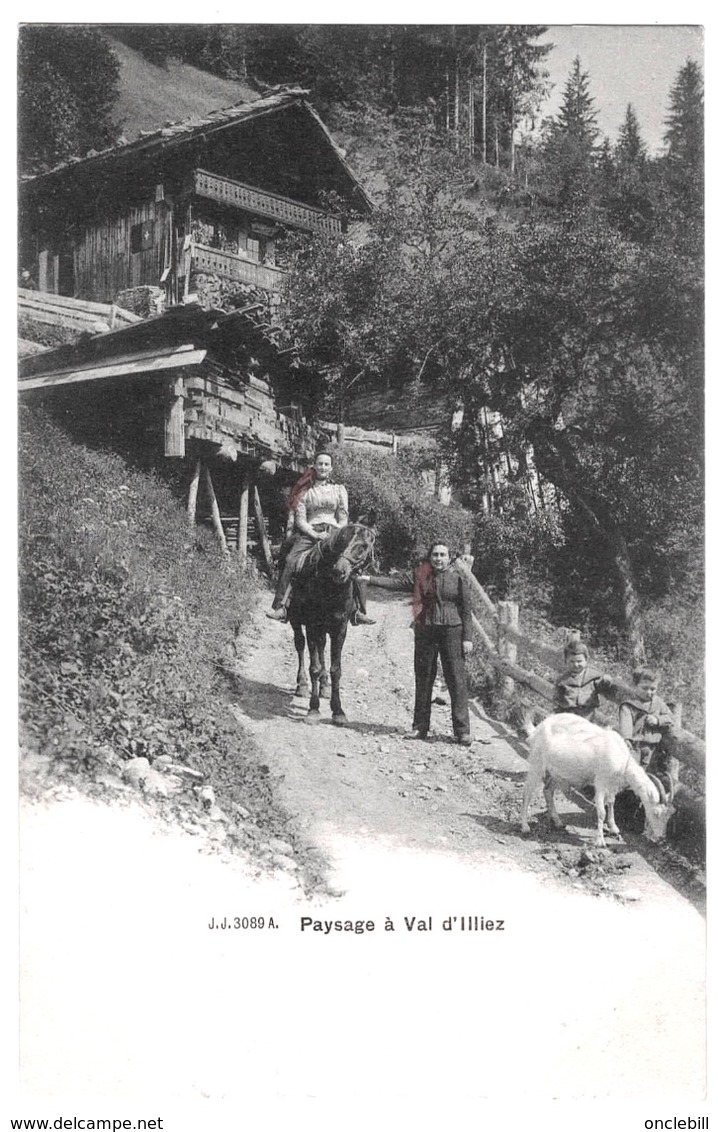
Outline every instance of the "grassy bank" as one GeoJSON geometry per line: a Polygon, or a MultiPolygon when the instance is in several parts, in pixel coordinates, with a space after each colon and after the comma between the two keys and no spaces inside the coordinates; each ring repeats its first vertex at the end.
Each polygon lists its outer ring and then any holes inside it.
{"type": "Polygon", "coordinates": [[[223,566],[210,534],[188,532],[182,504],[158,478],[130,467],[116,454],[77,445],[41,410],[22,408],[20,418],[20,491],[19,536],[21,782],[28,791],[41,792],[60,779],[92,792],[111,790],[126,778],[125,770],[144,758],[152,769],[168,762],[189,770],[184,789],[169,800],[159,791],[152,804],[180,811],[246,848],[261,847],[268,839],[288,836],[288,818],[276,801],[268,774],[233,715],[223,670],[236,664],[260,581],[234,564],[223,566]],[[212,825],[193,785],[212,785],[225,821],[212,825]]]}

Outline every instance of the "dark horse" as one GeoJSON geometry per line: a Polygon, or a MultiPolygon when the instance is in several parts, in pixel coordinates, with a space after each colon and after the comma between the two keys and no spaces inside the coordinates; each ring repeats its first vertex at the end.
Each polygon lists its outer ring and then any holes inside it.
{"type": "Polygon", "coordinates": [[[292,626],[299,662],[297,678],[297,696],[307,692],[307,680],[304,665],[305,637],[301,627],[306,628],[306,642],[309,648],[311,691],[308,717],[318,716],[322,676],[325,686],[324,653],[327,634],[330,641],[330,667],[331,687],[330,704],[333,722],[340,726],[347,722],[340,700],[341,656],[353,603],[352,576],[360,571],[371,555],[376,533],[363,522],[347,525],[332,532],[310,550],[293,582],[293,591],[289,607],[289,620],[292,626]]]}

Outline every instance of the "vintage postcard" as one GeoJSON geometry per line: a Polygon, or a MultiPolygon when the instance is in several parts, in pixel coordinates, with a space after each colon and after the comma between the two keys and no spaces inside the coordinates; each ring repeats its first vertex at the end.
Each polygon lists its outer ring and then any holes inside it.
{"type": "Polygon", "coordinates": [[[154,11],[120,22],[26,18],[17,28],[17,152],[19,775],[19,1057],[11,1069],[10,1128],[214,1130],[323,1126],[561,1128],[708,1129],[706,1054],[704,566],[704,28],[698,23],[511,23],[295,20],[146,22],[154,11]]]}

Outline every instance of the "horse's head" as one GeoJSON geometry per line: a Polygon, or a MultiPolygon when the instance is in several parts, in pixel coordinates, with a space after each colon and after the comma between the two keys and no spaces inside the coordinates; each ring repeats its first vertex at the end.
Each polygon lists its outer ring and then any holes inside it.
{"type": "Polygon", "coordinates": [[[344,583],[348,581],[352,573],[358,571],[367,561],[371,555],[376,535],[372,528],[362,523],[353,523],[341,528],[331,535],[322,546],[324,560],[330,566],[332,580],[338,583],[344,583]]]}

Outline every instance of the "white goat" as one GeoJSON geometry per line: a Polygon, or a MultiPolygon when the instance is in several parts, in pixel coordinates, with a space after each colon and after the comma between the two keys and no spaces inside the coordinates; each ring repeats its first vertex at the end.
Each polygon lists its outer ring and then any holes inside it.
{"type": "Polygon", "coordinates": [[[554,789],[594,787],[598,824],[597,847],[605,847],[603,828],[605,820],[610,833],[619,834],[614,817],[614,800],[617,793],[627,787],[640,798],[646,817],[646,835],[650,841],[660,841],[665,835],[668,821],[673,812],[673,783],[668,795],[659,779],[647,774],[633,758],[623,738],[615,731],[604,729],[577,715],[564,712],[547,717],[535,728],[530,724],[529,766],[524,788],[521,830],[529,833],[528,812],[531,801],[540,782],[544,781],[544,793],[550,820],[558,827],[564,825],[555,808],[554,789]]]}

